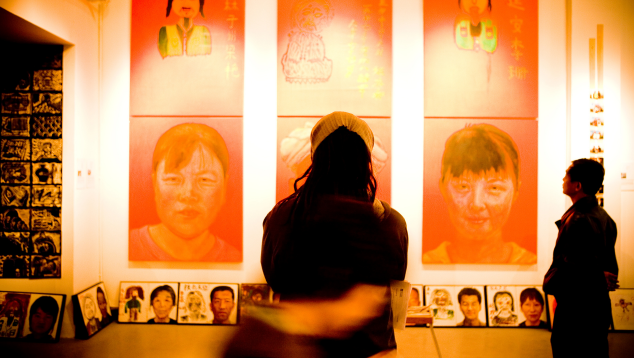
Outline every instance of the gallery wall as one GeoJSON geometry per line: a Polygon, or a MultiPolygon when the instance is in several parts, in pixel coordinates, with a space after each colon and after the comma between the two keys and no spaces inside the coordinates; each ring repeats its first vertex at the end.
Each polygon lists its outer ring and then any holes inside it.
{"type": "MultiPolygon", "coordinates": [[[[63,61],[63,97],[63,149],[62,246],[61,279],[29,280],[11,279],[2,281],[3,289],[28,292],[59,293],[70,295],[95,283],[100,277],[98,229],[98,189],[75,190],[74,171],[76,158],[97,158],[98,145],[97,141],[98,123],[98,60],[97,41],[98,29],[95,15],[85,3],[77,1],[64,2],[64,6],[58,6],[57,2],[45,1],[11,1],[1,0],[0,7],[39,27],[31,33],[35,39],[41,34],[49,33],[56,36],[64,46],[63,61]]],[[[75,335],[71,320],[64,318],[61,336],[70,337],[75,335]]],[[[72,317],[70,303],[65,310],[65,317],[72,317]]]]}
{"type": "MultiPolygon", "coordinates": [[[[64,199],[62,280],[6,280],[6,289],[72,294],[100,280],[105,281],[109,300],[116,303],[120,281],[191,281],[256,283],[264,281],[259,262],[263,218],[275,203],[277,126],[277,0],[246,0],[245,24],[243,203],[243,263],[168,263],[128,261],[128,226],[130,55],[130,28],[131,0],[110,0],[103,13],[103,60],[99,62],[98,11],[84,0],[63,1],[64,6],[45,0],[0,0],[0,6],[73,44],[65,49],[64,87],[64,199]],[[75,190],[74,165],[78,159],[93,161],[97,178],[94,188],[75,190]]],[[[425,89],[423,85],[423,8],[421,0],[393,0],[393,44],[392,141],[392,204],[407,220],[410,239],[407,281],[422,284],[540,284],[551,260],[557,232],[554,224],[570,203],[561,192],[561,180],[568,165],[566,155],[566,0],[541,1],[539,9],[539,80],[537,266],[491,265],[430,265],[421,263],[424,137],[423,101],[425,89]]],[[[596,32],[596,23],[606,24],[606,79],[606,92],[616,94],[606,105],[614,109],[614,120],[606,130],[615,138],[606,149],[606,208],[617,222],[621,231],[617,248],[621,265],[621,282],[624,287],[634,287],[634,262],[631,256],[634,228],[620,215],[634,212],[632,192],[620,192],[620,168],[616,163],[634,160],[631,140],[634,136],[634,108],[621,99],[634,95],[634,53],[626,43],[624,14],[632,14],[632,6],[625,0],[612,0],[598,4],[589,0],[573,2],[573,25],[572,54],[573,88],[584,86],[574,78],[587,78],[583,67],[587,60],[587,38],[596,32]]],[[[587,156],[587,115],[576,117],[573,110],[572,125],[571,159],[587,156]]],[[[579,94],[573,91],[572,106],[576,103],[585,110],[586,91],[579,94]]],[[[66,319],[62,336],[72,336],[72,328],[66,319]]]]}

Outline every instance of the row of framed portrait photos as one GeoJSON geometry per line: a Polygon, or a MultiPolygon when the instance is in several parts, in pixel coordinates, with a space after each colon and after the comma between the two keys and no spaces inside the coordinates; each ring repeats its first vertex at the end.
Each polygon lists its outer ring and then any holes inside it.
{"type": "MultiPolygon", "coordinates": [[[[107,297],[104,283],[100,282],[72,296],[73,316],[77,338],[88,339],[116,320],[120,323],[143,324],[238,325],[241,318],[256,306],[277,302],[276,296],[267,284],[146,282],[121,282],[117,318],[107,297]]],[[[429,307],[434,319],[434,325],[442,327],[526,327],[549,328],[556,305],[553,297],[549,295],[546,299],[540,286],[434,286],[412,285],[407,312],[415,312],[424,305],[429,307]]],[[[59,340],[66,298],[64,294],[35,293],[0,291],[0,340],[20,340],[36,342],[55,342],[59,340]]],[[[619,331],[634,331],[634,289],[619,289],[610,293],[613,319],[613,329],[619,331]]]]}
{"type": "MultiPolygon", "coordinates": [[[[545,295],[541,286],[499,285],[473,286],[426,286],[413,284],[408,303],[408,314],[415,315],[423,306],[428,307],[434,319],[434,326],[445,327],[518,327],[551,329],[556,307],[556,302],[553,295],[545,295]]],[[[634,289],[618,289],[610,293],[613,322],[612,329],[619,331],[634,331],[634,289]]]]}

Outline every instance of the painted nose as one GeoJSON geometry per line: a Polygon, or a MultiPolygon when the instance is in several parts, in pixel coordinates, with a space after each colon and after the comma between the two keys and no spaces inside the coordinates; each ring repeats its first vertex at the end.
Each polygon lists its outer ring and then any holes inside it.
{"type": "Polygon", "coordinates": [[[478,187],[475,187],[473,191],[470,205],[471,209],[476,210],[484,210],[485,206],[484,197],[485,194],[483,189],[478,187]]]}

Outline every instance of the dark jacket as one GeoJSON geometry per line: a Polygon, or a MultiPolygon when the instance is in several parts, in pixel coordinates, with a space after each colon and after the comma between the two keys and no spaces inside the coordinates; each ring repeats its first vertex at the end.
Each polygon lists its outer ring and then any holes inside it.
{"type": "Polygon", "coordinates": [[[543,286],[544,292],[555,296],[573,294],[580,292],[589,292],[595,295],[607,295],[608,291],[604,271],[618,275],[618,267],[614,248],[617,235],[616,224],[603,208],[599,206],[596,197],[588,196],[579,200],[567,210],[560,220],[556,222],[559,232],[553,255],[553,262],[545,276],[543,286]]]}
{"type": "MultiPolygon", "coordinates": [[[[293,221],[292,216],[295,203],[294,198],[278,203],[263,221],[264,230],[261,260],[262,268],[267,282],[275,292],[281,294],[281,301],[306,298],[336,298],[356,283],[388,285],[390,280],[404,280],[407,264],[408,235],[405,221],[401,215],[384,202],[379,205],[383,212],[378,215],[372,204],[332,197],[318,199],[312,204],[310,213],[293,221]]],[[[391,319],[391,311],[388,303],[383,315],[372,322],[362,331],[346,342],[325,342],[327,351],[353,352],[351,356],[369,356],[383,350],[396,347],[391,319]]]]}

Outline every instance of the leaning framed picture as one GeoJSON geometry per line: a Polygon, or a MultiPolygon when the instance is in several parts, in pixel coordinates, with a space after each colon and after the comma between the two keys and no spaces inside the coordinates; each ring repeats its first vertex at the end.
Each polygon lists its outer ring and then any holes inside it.
{"type": "Polygon", "coordinates": [[[177,312],[177,295],[179,288],[178,283],[172,282],[121,282],[119,296],[119,308],[118,323],[125,323],[171,324],[176,324],[177,312]]]}
{"type": "Polygon", "coordinates": [[[515,286],[486,286],[487,308],[489,327],[515,327],[519,325],[518,307],[517,290],[515,286]]]}
{"type": "Polygon", "coordinates": [[[104,328],[113,321],[112,312],[111,313],[109,302],[107,298],[105,286],[102,281],[72,296],[75,329],[75,334],[76,338],[83,339],[89,338],[104,328]]]}
{"type": "Polygon", "coordinates": [[[621,330],[634,331],[634,289],[617,289],[617,290],[610,292],[611,305],[614,329],[615,330],[621,330]]]}
{"type": "Polygon", "coordinates": [[[178,324],[201,324],[224,325],[235,325],[238,321],[238,305],[239,285],[235,283],[180,283],[178,311],[178,324]]]}
{"type": "Polygon", "coordinates": [[[241,284],[240,311],[240,317],[244,317],[244,315],[248,315],[251,309],[258,306],[267,304],[272,303],[273,296],[273,292],[270,287],[266,284],[241,284]]]}
{"type": "Polygon", "coordinates": [[[0,339],[19,340],[25,340],[35,342],[47,342],[51,343],[59,341],[61,326],[66,299],[66,295],[61,294],[28,293],[16,292],[0,291],[0,339]]]}
{"type": "Polygon", "coordinates": [[[455,286],[425,286],[425,305],[429,307],[434,319],[434,326],[456,326],[456,321],[455,312],[456,308],[455,303],[455,286]]]}

